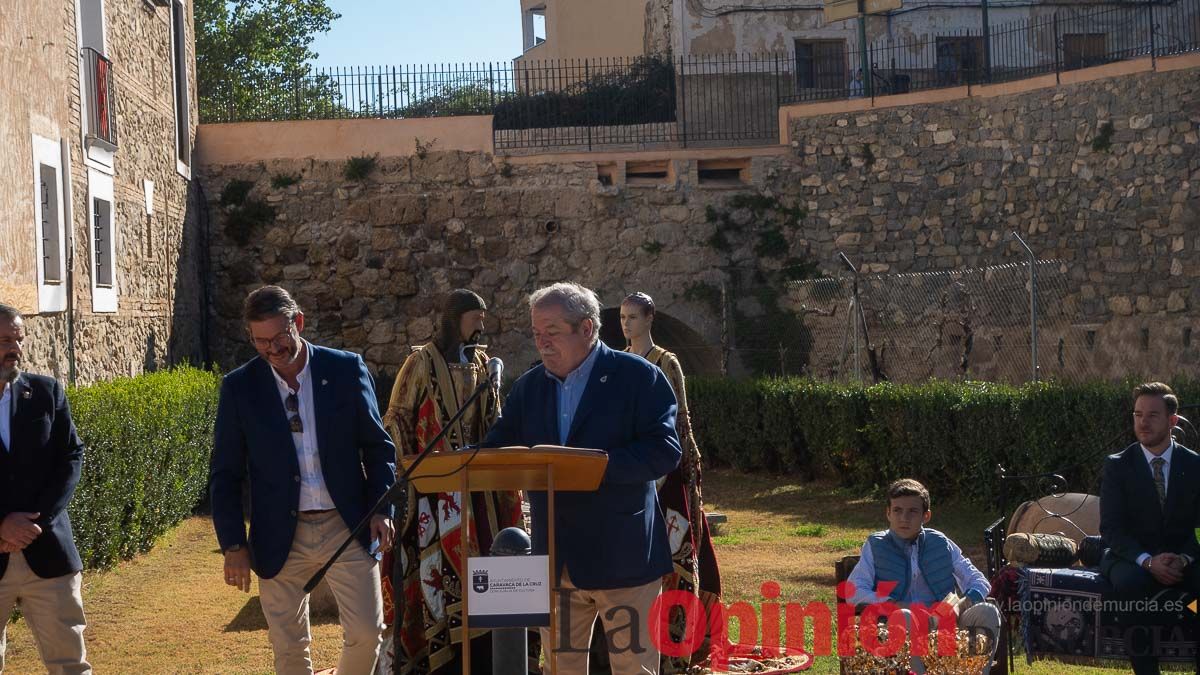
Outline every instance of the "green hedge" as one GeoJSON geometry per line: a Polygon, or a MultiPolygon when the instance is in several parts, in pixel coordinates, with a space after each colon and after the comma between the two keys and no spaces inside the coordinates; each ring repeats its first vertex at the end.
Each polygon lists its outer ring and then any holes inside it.
{"type": "Polygon", "coordinates": [[[76,542],[86,568],[101,568],[150,549],[158,538],[192,512],[205,492],[219,387],[219,375],[185,366],[169,370],[69,389],[67,393],[73,417],[85,447],[81,479],[69,506],[76,542]]]}
{"type": "MultiPolygon", "coordinates": [[[[781,472],[804,478],[834,479],[857,489],[877,490],[898,477],[915,477],[925,483],[939,498],[956,497],[991,505],[999,493],[994,471],[999,464],[1015,475],[1060,470],[1069,481],[1072,491],[1095,491],[1103,457],[1133,442],[1129,394],[1136,382],[1071,384],[1041,382],[1017,387],[983,382],[931,382],[919,385],[881,384],[867,387],[796,379],[737,380],[697,377],[689,379],[688,392],[694,432],[707,464],[756,471],[781,472]]],[[[1200,382],[1188,380],[1172,383],[1184,404],[1200,400],[1200,382]]],[[[1045,484],[1017,485],[1013,499],[1045,489],[1045,484]]]]}

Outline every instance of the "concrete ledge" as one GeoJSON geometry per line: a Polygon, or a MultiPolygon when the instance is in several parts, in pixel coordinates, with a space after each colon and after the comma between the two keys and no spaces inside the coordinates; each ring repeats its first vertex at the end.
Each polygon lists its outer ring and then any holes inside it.
{"type": "Polygon", "coordinates": [[[1163,57],[1158,57],[1156,70],[1160,72],[1166,72],[1191,68],[1196,68],[1200,67],[1200,52],[1193,52],[1185,54],[1163,57]]]}
{"type": "Polygon", "coordinates": [[[1036,90],[1054,88],[1061,85],[1074,84],[1147,72],[1165,72],[1200,67],[1200,51],[1185,54],[1152,59],[1148,56],[1081,69],[1061,72],[1057,77],[1054,73],[1002,83],[945,88],[892,96],[883,96],[872,99],[858,99],[780,106],[779,113],[781,144],[790,144],[789,119],[823,115],[856,113],[868,109],[920,105],[969,98],[987,98],[1025,93],[1036,90]]]}
{"type": "Polygon", "coordinates": [[[1152,58],[1146,57],[1075,70],[1065,71],[1060,74],[1060,80],[1062,85],[1073,84],[1126,75],[1154,71],[1154,64],[1152,58]]]}
{"type": "Polygon", "coordinates": [[[622,159],[634,158],[639,161],[648,161],[678,159],[727,159],[763,156],[777,156],[786,154],[789,150],[780,144],[769,146],[757,146],[735,147],[632,151],[600,151],[573,153],[548,153],[505,156],[504,160],[510,164],[519,165],[583,162],[610,162],[622,159]]]}
{"type": "Polygon", "coordinates": [[[232,165],[280,159],[342,160],[354,156],[378,154],[383,157],[411,156],[415,154],[418,141],[433,151],[493,152],[492,116],[463,116],[391,120],[383,119],[364,119],[255,122],[199,125],[195,150],[201,164],[232,165]]]}

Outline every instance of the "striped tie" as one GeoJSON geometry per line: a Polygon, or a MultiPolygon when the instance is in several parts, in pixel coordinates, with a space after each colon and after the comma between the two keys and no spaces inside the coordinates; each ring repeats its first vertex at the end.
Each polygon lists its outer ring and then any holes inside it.
{"type": "Polygon", "coordinates": [[[1162,457],[1156,457],[1151,462],[1156,490],[1157,490],[1160,506],[1164,506],[1166,499],[1166,489],[1163,468],[1166,462],[1162,457]]]}

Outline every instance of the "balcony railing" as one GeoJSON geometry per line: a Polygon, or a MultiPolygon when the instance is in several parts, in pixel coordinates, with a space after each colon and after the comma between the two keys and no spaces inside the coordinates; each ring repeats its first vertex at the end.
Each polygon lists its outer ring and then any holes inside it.
{"type": "Polygon", "coordinates": [[[115,107],[115,89],[111,61],[92,48],[84,48],[83,55],[86,88],[87,128],[87,136],[116,148],[117,144],[116,114],[115,107]]]}

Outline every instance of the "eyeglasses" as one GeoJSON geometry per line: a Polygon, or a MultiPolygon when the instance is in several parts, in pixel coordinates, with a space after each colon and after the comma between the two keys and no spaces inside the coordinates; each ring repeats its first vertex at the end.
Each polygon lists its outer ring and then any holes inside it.
{"type": "Polygon", "coordinates": [[[294,339],[292,333],[293,322],[290,321],[284,331],[269,339],[251,337],[251,340],[256,349],[260,351],[266,351],[271,348],[278,350],[285,350],[291,347],[294,343],[294,339]]]}
{"type": "Polygon", "coordinates": [[[292,433],[303,433],[303,425],[302,420],[299,414],[299,403],[297,394],[291,393],[287,398],[285,403],[288,413],[290,413],[289,422],[290,429],[292,433]]]}

